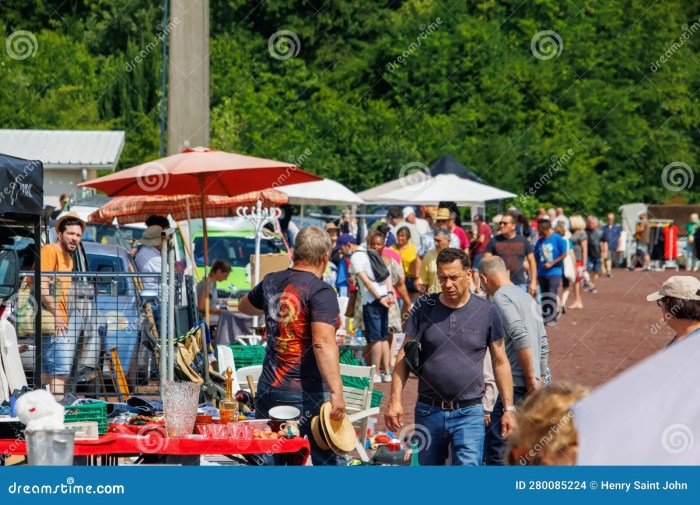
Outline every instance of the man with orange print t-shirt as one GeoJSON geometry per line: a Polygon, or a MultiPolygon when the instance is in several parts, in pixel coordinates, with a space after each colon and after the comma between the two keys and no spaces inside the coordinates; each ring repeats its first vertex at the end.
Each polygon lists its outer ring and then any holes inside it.
{"type": "MultiPolygon", "coordinates": [[[[64,393],[66,380],[71,371],[77,344],[75,316],[68,311],[68,295],[71,285],[71,276],[49,276],[42,276],[41,301],[43,307],[55,317],[55,331],[50,335],[42,335],[42,383],[50,384],[53,392],[59,394],[64,393]]],[[[59,218],[56,222],[55,227],[58,239],[56,243],[44,245],[41,250],[41,266],[43,272],[73,272],[73,254],[79,246],[86,225],[73,211],[59,218]]]]}
{"type": "MultiPolygon", "coordinates": [[[[321,405],[328,400],[331,404],[330,418],[341,421],[346,413],[340,369],[339,351],[335,336],[336,331],[340,326],[339,307],[337,297],[332,287],[320,279],[330,260],[331,242],[329,234],[323,228],[309,227],[300,230],[295,240],[294,265],[286,270],[269,274],[239,302],[239,311],[249,315],[265,315],[267,343],[262,373],[258,381],[255,402],[256,418],[269,419],[270,408],[282,405],[295,407],[301,412],[300,433],[310,440],[312,465],[346,465],[346,460],[328,448],[322,449],[311,434],[310,420],[319,413],[321,405]]],[[[283,460],[275,455],[275,464],[282,464],[283,460]]],[[[272,458],[267,457],[266,462],[271,463],[272,458]]]]}

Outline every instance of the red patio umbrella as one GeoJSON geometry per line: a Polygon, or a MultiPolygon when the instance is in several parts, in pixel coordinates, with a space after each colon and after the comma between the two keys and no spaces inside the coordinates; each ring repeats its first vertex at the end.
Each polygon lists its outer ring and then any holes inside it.
{"type": "MultiPolygon", "coordinates": [[[[205,216],[206,200],[207,195],[234,196],[290,184],[316,181],[322,178],[300,169],[292,164],[199,147],[193,149],[187,148],[181,153],[152,161],[99,178],[78,184],[82,187],[91,187],[102,191],[109,196],[139,196],[155,194],[162,195],[199,195],[203,217],[205,216]]],[[[208,248],[206,218],[203,218],[203,247],[205,270],[205,278],[208,284],[208,248]]],[[[206,318],[208,322],[208,298],[206,298],[206,318]]]]}

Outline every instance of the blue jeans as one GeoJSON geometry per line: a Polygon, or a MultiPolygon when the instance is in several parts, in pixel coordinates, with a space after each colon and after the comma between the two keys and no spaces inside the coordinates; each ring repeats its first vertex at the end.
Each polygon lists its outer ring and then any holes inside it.
{"type": "Polygon", "coordinates": [[[415,408],[416,437],[426,440],[419,444],[419,462],[421,466],[445,466],[449,448],[452,458],[452,466],[462,465],[477,466],[481,465],[483,457],[484,429],[484,414],[482,404],[451,411],[433,407],[421,402],[417,402],[415,408]]]}
{"type": "MultiPolygon", "coordinates": [[[[311,447],[311,459],[314,466],[344,466],[348,464],[344,456],[337,455],[331,450],[323,450],[318,447],[311,432],[311,419],[319,414],[321,405],[330,399],[330,393],[319,392],[291,391],[277,389],[259,381],[255,401],[256,419],[269,419],[269,409],[276,406],[285,405],[296,407],[301,412],[300,423],[300,433],[302,437],[307,436],[311,447]]],[[[284,455],[274,455],[274,457],[264,456],[267,465],[286,465],[286,459],[284,455]]]]}
{"type": "MultiPolygon", "coordinates": [[[[491,422],[486,431],[484,447],[484,463],[487,465],[503,466],[505,457],[507,442],[501,435],[501,419],[504,413],[503,404],[499,395],[493,409],[491,416],[491,422]]],[[[523,387],[514,387],[513,392],[514,404],[517,405],[521,402],[527,393],[527,389],[523,387]]]]}

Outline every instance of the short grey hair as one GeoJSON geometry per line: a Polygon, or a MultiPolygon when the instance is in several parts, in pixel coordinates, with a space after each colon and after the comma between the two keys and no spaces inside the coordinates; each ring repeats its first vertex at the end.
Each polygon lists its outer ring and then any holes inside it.
{"type": "Polygon", "coordinates": [[[447,239],[449,242],[451,239],[451,231],[446,228],[440,228],[436,230],[434,234],[435,238],[440,237],[447,239]]]}
{"type": "Polygon", "coordinates": [[[319,227],[312,226],[310,227],[302,228],[298,233],[295,239],[293,261],[302,261],[314,265],[318,265],[323,262],[323,258],[326,253],[330,253],[332,245],[330,236],[325,230],[319,227]]]}
{"type": "Polygon", "coordinates": [[[488,276],[492,275],[499,272],[506,272],[508,271],[504,261],[501,257],[497,256],[493,256],[489,258],[482,260],[479,266],[479,273],[488,276]]]}

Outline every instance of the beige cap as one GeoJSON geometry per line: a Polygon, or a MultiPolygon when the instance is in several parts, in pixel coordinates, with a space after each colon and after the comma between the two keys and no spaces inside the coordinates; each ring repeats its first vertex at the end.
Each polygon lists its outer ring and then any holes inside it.
{"type": "Polygon", "coordinates": [[[666,297],[679,298],[677,299],[700,301],[700,279],[690,276],[672,276],[663,283],[658,292],[653,293],[647,296],[647,301],[655,301],[666,297]]]}

